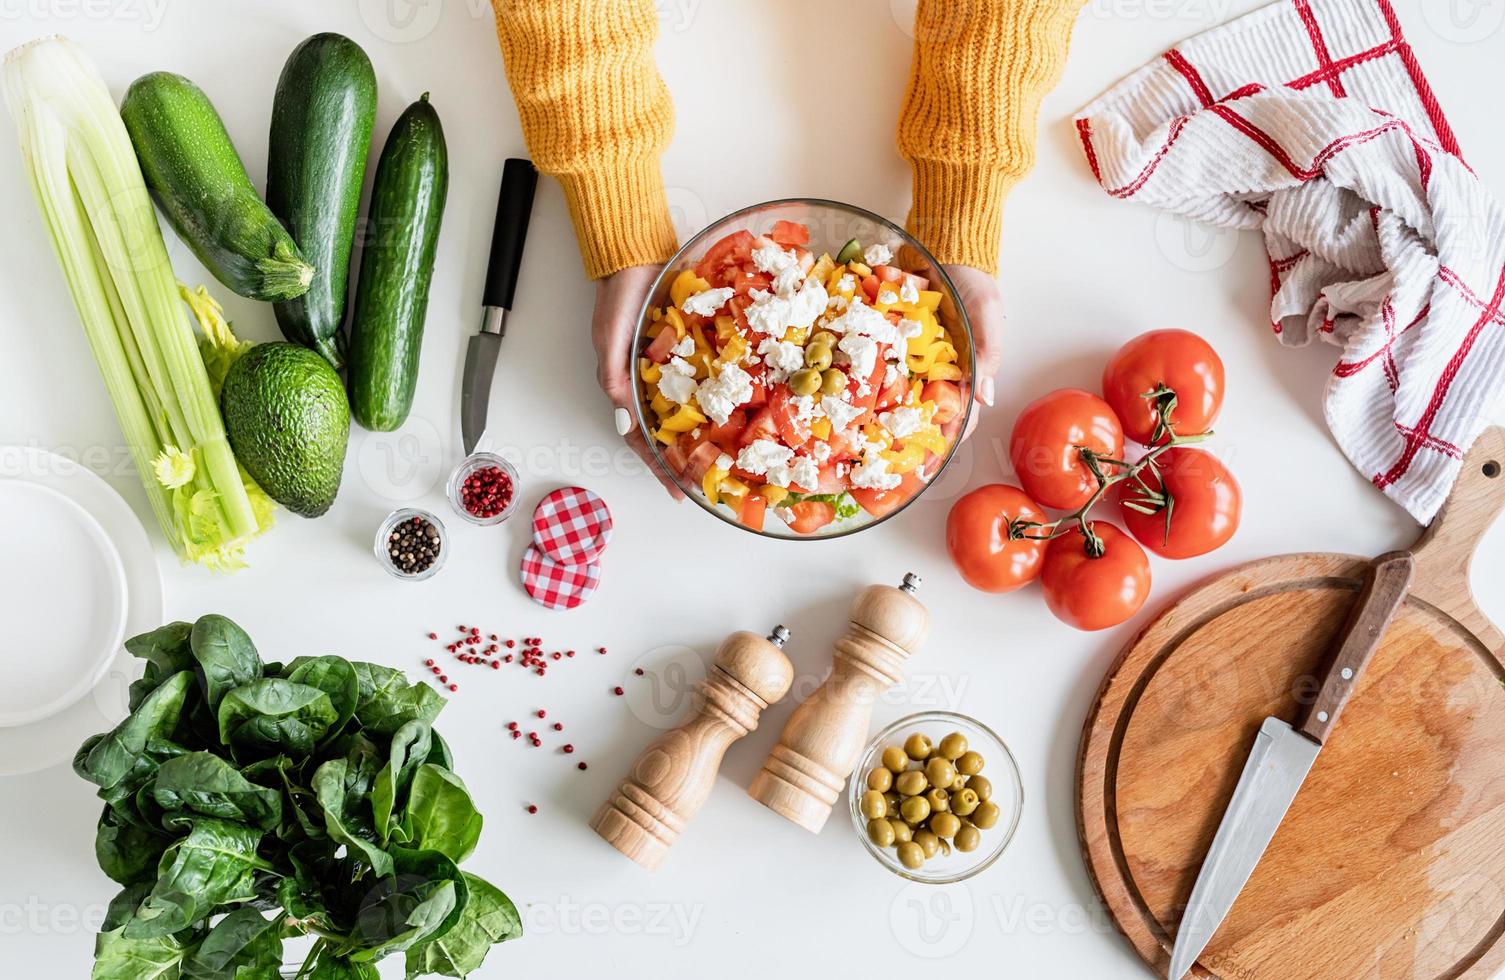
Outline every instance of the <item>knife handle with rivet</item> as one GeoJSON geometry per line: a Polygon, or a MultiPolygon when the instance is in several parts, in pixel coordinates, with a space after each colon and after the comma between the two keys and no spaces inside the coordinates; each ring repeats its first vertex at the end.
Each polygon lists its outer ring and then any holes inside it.
{"type": "Polygon", "coordinates": [[[1368,664],[1379,647],[1391,623],[1407,596],[1415,569],[1414,557],[1408,552],[1394,552],[1379,557],[1371,564],[1363,586],[1344,626],[1338,633],[1343,639],[1332,654],[1319,692],[1296,727],[1298,731],[1320,744],[1325,743],[1368,664]]]}
{"type": "Polygon", "coordinates": [[[502,184],[482,304],[490,309],[510,310],[514,300],[538,177],[535,167],[528,159],[511,158],[505,162],[502,184]]]}

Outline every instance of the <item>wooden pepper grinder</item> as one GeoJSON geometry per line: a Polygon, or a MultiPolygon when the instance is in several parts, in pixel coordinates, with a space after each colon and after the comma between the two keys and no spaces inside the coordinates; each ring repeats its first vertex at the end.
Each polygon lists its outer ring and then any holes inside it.
{"type": "Polygon", "coordinates": [[[756,728],[763,710],[784,697],[792,683],[793,669],[782,649],[791,634],[781,625],[767,638],[748,632],[736,632],[723,643],[708,677],[696,686],[692,716],[678,728],[659,737],[642,752],[615,794],[599,809],[589,826],[611,845],[648,870],[655,869],[709,795],[724,756],[730,745],[756,728]]]}
{"type": "Polygon", "coordinates": [[[836,643],[832,673],[825,683],[792,714],[777,744],[747,790],[752,797],[785,818],[814,833],[820,831],[843,790],[867,740],[873,704],[882,693],[901,679],[903,663],[924,641],[928,633],[928,612],[915,597],[921,579],[910,573],[899,588],[875,585],[864,590],[852,605],[850,630],[836,643]]]}

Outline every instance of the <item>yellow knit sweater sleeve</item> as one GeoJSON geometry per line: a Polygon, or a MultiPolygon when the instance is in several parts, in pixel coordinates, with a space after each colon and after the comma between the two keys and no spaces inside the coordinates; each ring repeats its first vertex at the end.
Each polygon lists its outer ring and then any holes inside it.
{"type": "Polygon", "coordinates": [[[898,131],[899,150],[913,165],[914,198],[908,228],[944,263],[967,264],[997,274],[1004,197],[1010,188],[1032,168],[1039,106],[1044,95],[1058,82],[1066,59],[1072,28],[1084,0],[920,0],[917,13],[915,55],[898,131]]]}
{"type": "Polygon", "coordinates": [[[676,251],[676,237],[669,215],[659,161],[672,133],[674,120],[670,95],[654,64],[652,50],[659,26],[653,0],[493,0],[502,52],[528,146],[538,169],[559,179],[574,223],[587,273],[593,280],[630,266],[666,261],[676,251]]]}

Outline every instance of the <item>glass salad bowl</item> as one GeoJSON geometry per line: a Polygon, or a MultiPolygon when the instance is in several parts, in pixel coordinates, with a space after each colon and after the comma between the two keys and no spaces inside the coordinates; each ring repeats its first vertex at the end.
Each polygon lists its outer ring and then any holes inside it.
{"type": "Polygon", "coordinates": [[[905,510],[931,485],[954,456],[972,411],[975,362],[971,327],[954,285],[927,250],[901,227],[860,207],[816,199],[790,199],[755,205],[719,219],[685,244],[657,278],[638,320],[631,362],[639,424],[657,463],[689,497],[717,518],[766,537],[800,540],[843,537],[879,524],[905,510]]]}

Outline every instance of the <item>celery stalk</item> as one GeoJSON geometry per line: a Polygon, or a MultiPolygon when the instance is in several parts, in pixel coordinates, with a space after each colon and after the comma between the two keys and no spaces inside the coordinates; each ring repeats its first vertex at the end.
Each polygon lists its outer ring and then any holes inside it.
{"type": "Polygon", "coordinates": [[[80,47],[63,37],[36,40],[6,55],[3,82],[5,100],[18,128],[25,165],[52,243],[154,513],[179,557],[219,568],[238,566],[242,545],[270,524],[268,502],[239,466],[231,450],[197,336],[189,321],[131,142],[105,84],[80,47]],[[155,461],[165,455],[175,461],[171,487],[158,480],[155,461]]]}

